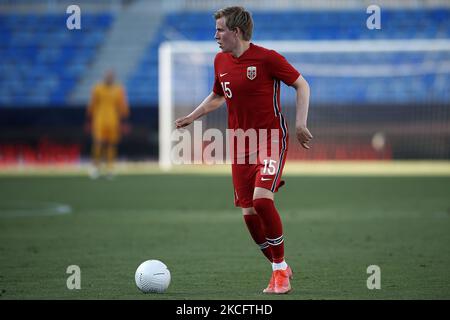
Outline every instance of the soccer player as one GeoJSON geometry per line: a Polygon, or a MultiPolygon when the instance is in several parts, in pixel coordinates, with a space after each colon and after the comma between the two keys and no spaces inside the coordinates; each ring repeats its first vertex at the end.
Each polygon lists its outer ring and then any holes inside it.
{"type": "Polygon", "coordinates": [[[103,82],[96,84],[93,89],[91,99],[87,109],[88,126],[90,127],[92,138],[92,150],[93,166],[90,174],[93,179],[98,178],[100,174],[101,165],[106,158],[107,173],[107,177],[112,178],[113,174],[113,168],[117,152],[117,146],[120,140],[121,132],[127,127],[125,121],[129,114],[129,109],[124,88],[119,84],[115,82],[115,76],[113,71],[109,70],[105,74],[103,82]]]}
{"type": "MultiPolygon", "coordinates": [[[[280,100],[280,81],[296,89],[296,138],[305,149],[310,149],[308,144],[313,137],[307,127],[307,120],[309,104],[309,85],[296,69],[281,55],[274,51],[256,45],[250,42],[253,28],[253,21],[250,13],[241,7],[228,7],[215,12],[216,26],[215,38],[221,50],[216,56],[214,61],[215,79],[212,92],[192,113],[175,121],[176,128],[185,127],[200,117],[218,108],[226,101],[228,113],[228,128],[236,130],[275,130],[280,139],[261,143],[258,138],[257,150],[259,154],[274,143],[278,143],[275,149],[266,159],[259,159],[254,163],[236,163],[236,156],[232,160],[232,173],[235,197],[235,205],[242,208],[244,220],[252,237],[272,265],[272,274],[268,285],[262,292],[278,294],[288,293],[291,289],[290,280],[293,272],[284,260],[284,244],[282,222],[274,203],[274,194],[284,183],[281,178],[288,147],[288,131],[286,121],[281,111],[280,100]]],[[[247,146],[244,152],[246,159],[251,155],[247,146]]],[[[269,139],[273,136],[268,134],[269,139]]]]}

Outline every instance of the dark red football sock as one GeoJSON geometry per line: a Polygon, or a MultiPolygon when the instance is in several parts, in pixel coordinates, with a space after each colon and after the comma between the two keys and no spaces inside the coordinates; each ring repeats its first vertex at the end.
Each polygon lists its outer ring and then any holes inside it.
{"type": "Polygon", "coordinates": [[[248,214],[243,216],[244,220],[251,235],[256,244],[259,246],[262,252],[270,262],[273,262],[271,248],[267,241],[259,216],[256,214],[248,214]]]}
{"type": "Polygon", "coordinates": [[[281,219],[278,212],[275,207],[273,200],[265,198],[262,198],[253,200],[253,204],[256,211],[261,220],[261,223],[265,232],[266,239],[270,246],[272,250],[273,263],[281,263],[284,259],[284,245],[282,225],[281,219]]]}

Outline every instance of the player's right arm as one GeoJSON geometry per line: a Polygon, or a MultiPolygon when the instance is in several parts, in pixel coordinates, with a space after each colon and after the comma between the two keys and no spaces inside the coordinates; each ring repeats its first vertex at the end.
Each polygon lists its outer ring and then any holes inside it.
{"type": "Polygon", "coordinates": [[[88,118],[91,118],[95,108],[96,108],[98,98],[97,100],[98,93],[97,95],[98,90],[98,86],[96,84],[92,89],[91,94],[91,96],[86,112],[87,110],[86,114],[88,118]]]}
{"type": "Polygon", "coordinates": [[[197,119],[219,108],[225,101],[224,96],[214,93],[216,92],[211,92],[195,110],[188,115],[184,117],[180,118],[175,121],[176,129],[181,128],[186,126],[190,124],[197,119]]]}
{"type": "Polygon", "coordinates": [[[215,77],[212,91],[195,110],[188,115],[184,117],[180,118],[175,121],[176,128],[182,128],[190,124],[199,118],[215,110],[221,106],[225,101],[224,93],[217,73],[220,53],[215,56],[214,62],[214,67],[215,77]]]}
{"type": "Polygon", "coordinates": [[[91,97],[88,105],[86,111],[86,121],[84,127],[85,132],[89,132],[91,131],[92,119],[93,114],[97,104],[97,86],[94,86],[91,93],[91,97]]]}

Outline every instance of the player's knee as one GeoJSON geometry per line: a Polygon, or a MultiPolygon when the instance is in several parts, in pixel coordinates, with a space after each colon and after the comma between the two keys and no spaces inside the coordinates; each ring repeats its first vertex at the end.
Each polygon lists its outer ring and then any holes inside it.
{"type": "Polygon", "coordinates": [[[253,200],[261,198],[266,198],[270,200],[273,200],[274,198],[274,194],[271,190],[264,188],[259,187],[255,187],[253,195],[253,200]]]}
{"type": "Polygon", "coordinates": [[[261,212],[266,206],[267,208],[268,201],[273,203],[273,201],[272,199],[264,198],[258,198],[253,200],[253,206],[256,212],[261,212]]]}
{"type": "Polygon", "coordinates": [[[257,214],[256,210],[252,207],[248,207],[250,208],[242,208],[242,211],[243,215],[252,215],[257,214]]]}

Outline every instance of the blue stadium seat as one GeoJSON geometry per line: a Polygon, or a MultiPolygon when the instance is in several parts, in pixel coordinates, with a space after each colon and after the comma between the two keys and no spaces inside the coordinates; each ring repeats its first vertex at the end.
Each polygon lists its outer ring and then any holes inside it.
{"type": "MultiPolygon", "coordinates": [[[[367,15],[359,10],[319,11],[281,11],[277,12],[255,11],[253,15],[255,26],[253,39],[257,41],[264,40],[309,40],[362,39],[411,39],[450,38],[450,9],[407,10],[401,9],[395,10],[389,9],[382,12],[382,30],[367,30],[366,25],[367,15]],[[285,24],[289,20],[289,27],[285,24]]],[[[395,87],[390,86],[386,78],[378,77],[333,79],[324,77],[308,77],[314,85],[312,100],[319,103],[336,103],[337,98],[342,103],[354,102],[365,103],[374,103],[382,101],[394,101],[405,103],[419,99],[425,99],[423,88],[435,96],[449,87],[449,77],[440,77],[440,87],[436,86],[435,76],[418,76],[418,81],[412,83],[408,77],[398,77],[395,87]]],[[[166,40],[179,40],[179,36],[189,40],[212,40],[214,33],[214,21],[209,12],[183,12],[167,14],[147,52],[127,82],[128,89],[135,94],[131,99],[137,104],[157,106],[158,100],[158,45],[166,40]]],[[[375,53],[367,53],[362,58],[360,54],[350,55],[324,55],[312,54],[301,56],[303,63],[327,63],[357,65],[378,65],[419,64],[424,62],[425,54],[415,53],[401,54],[397,53],[380,55],[375,53]]],[[[450,59],[446,56],[432,57],[427,55],[426,59],[450,59]]],[[[285,95],[290,94],[287,89],[285,95]]],[[[440,96],[445,98],[448,94],[440,96]]]]}
{"type": "Polygon", "coordinates": [[[0,63],[0,70],[3,74],[0,78],[0,105],[5,106],[19,105],[66,104],[68,96],[89,65],[95,57],[95,52],[104,40],[104,36],[113,20],[113,16],[109,14],[93,14],[83,13],[82,22],[84,32],[77,31],[69,31],[62,26],[66,25],[66,16],[53,14],[0,14],[0,51],[2,59],[0,63]]]}
{"type": "MultiPolygon", "coordinates": [[[[64,28],[66,16],[50,14],[3,14],[0,19],[0,105],[10,105],[19,104],[38,105],[42,103],[64,104],[77,82],[95,58],[96,53],[114,19],[114,15],[107,13],[92,14],[84,13],[82,19],[83,31],[69,31],[64,28]]],[[[255,23],[254,41],[269,40],[404,39],[450,39],[450,9],[387,9],[382,11],[382,30],[369,30],[365,27],[367,15],[359,10],[317,11],[255,11],[253,15],[255,23]]],[[[449,102],[450,75],[446,74],[425,74],[395,78],[395,85],[390,85],[392,78],[374,77],[348,77],[334,78],[304,74],[314,86],[311,97],[315,103],[334,103],[338,100],[342,103],[373,103],[383,101],[393,101],[405,103],[433,98],[449,102]]],[[[174,12],[166,15],[149,47],[126,83],[132,105],[158,105],[158,47],[163,41],[178,39],[213,41],[214,31],[214,20],[210,12],[174,12]]],[[[379,55],[372,53],[349,55],[305,54],[297,56],[296,65],[301,72],[303,65],[328,64],[348,65],[362,68],[366,65],[378,66],[419,65],[436,61],[450,61],[449,53],[440,52],[431,54],[413,53],[404,54],[396,53],[379,55]]],[[[284,90],[283,99],[293,94],[284,90]]],[[[212,82],[212,71],[208,70],[209,76],[212,82]]]]}

